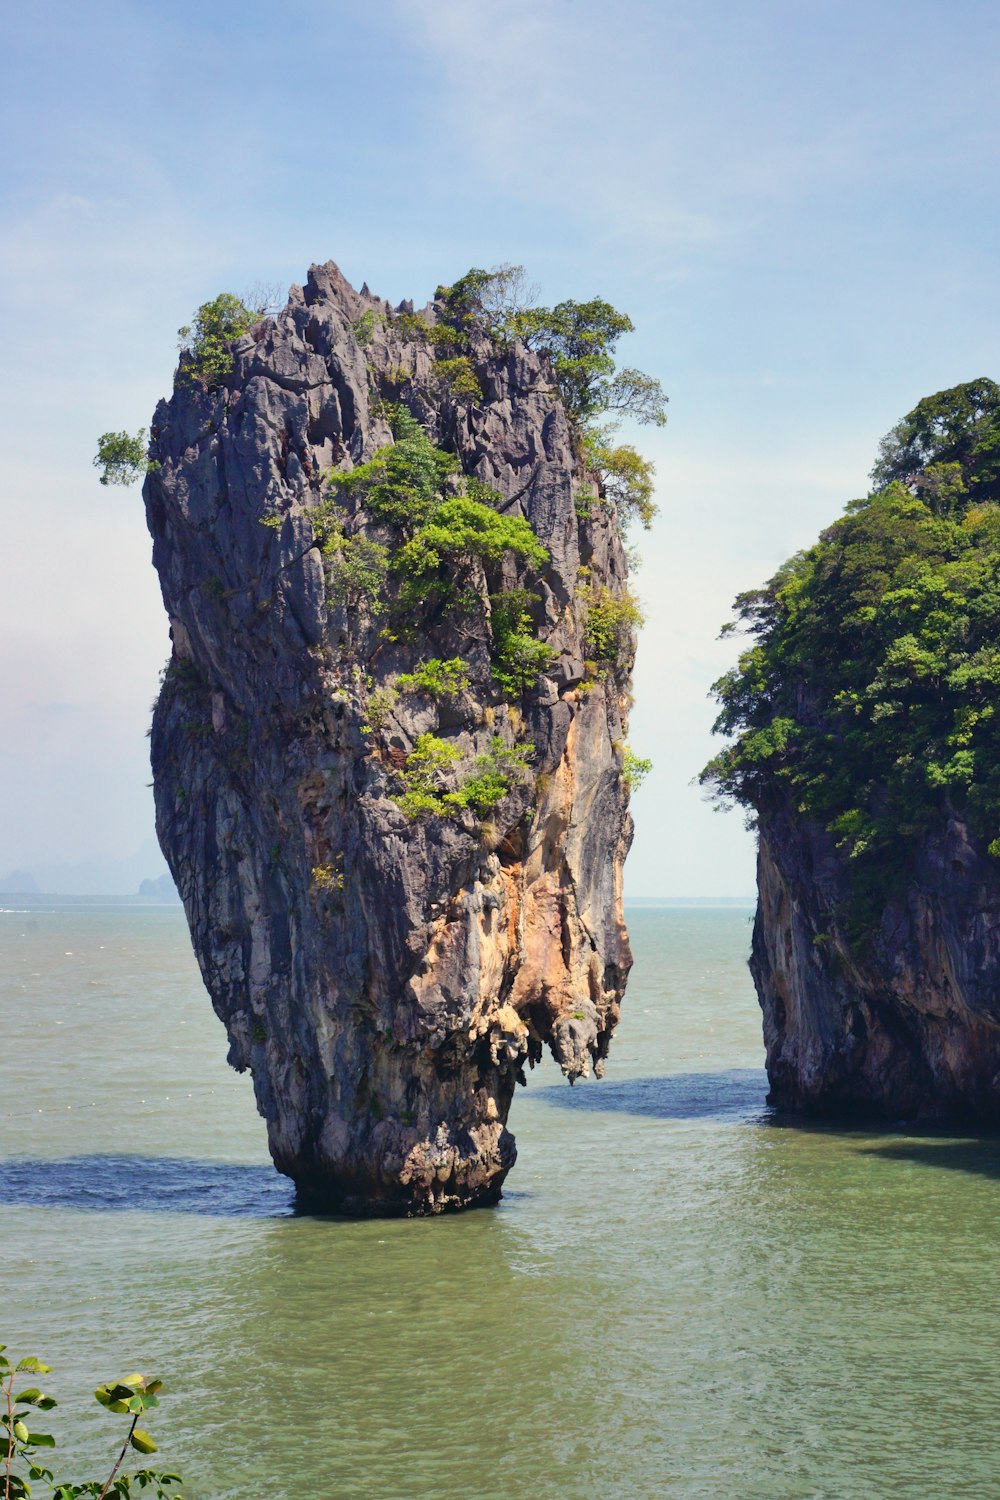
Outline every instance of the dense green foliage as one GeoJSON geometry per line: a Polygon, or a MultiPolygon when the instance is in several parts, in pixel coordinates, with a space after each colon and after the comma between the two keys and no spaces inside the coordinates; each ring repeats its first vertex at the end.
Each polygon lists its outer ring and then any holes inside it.
{"type": "Polygon", "coordinates": [[[353,323],[352,328],[355,337],[359,345],[363,347],[371,343],[374,336],[378,320],[374,309],[369,308],[353,323]]]}
{"type": "Polygon", "coordinates": [[[540,569],[548,560],[548,553],[538,541],[529,523],[523,517],[502,515],[487,506],[462,494],[441,501],[430,517],[394,555],[393,567],[400,579],[399,603],[405,614],[422,604],[448,609],[469,607],[475,597],[470,587],[477,565],[495,566],[508,554],[540,569]]]}
{"type": "Polygon", "coordinates": [[[454,399],[481,401],[483,397],[483,391],[471,360],[467,355],[457,355],[442,359],[438,358],[435,369],[438,379],[442,386],[454,399]]]}
{"type": "Polygon", "coordinates": [[[103,433],[99,438],[97,453],[93,461],[94,466],[100,469],[100,484],[105,485],[115,485],[128,486],[139,481],[159,466],[149,460],[147,454],[147,430],[142,428],[134,436],[125,431],[103,433]]]}
{"type": "Polygon", "coordinates": [[[643,623],[643,615],[637,599],[627,589],[616,595],[604,587],[587,584],[580,590],[586,608],[585,625],[585,647],[591,660],[601,666],[605,667],[619,663],[627,650],[633,634],[643,623]]]}
{"type": "Polygon", "coordinates": [[[57,1446],[55,1436],[34,1429],[34,1413],[52,1411],[58,1403],[34,1384],[33,1378],[51,1373],[51,1368],[32,1356],[14,1363],[6,1357],[6,1347],[0,1344],[0,1500],[26,1500],[35,1492],[31,1486],[44,1483],[52,1500],[76,1500],[87,1495],[102,1500],[128,1500],[135,1490],[148,1491],[159,1500],[184,1500],[175,1487],[182,1482],[178,1475],[143,1469],[130,1473],[121,1470],[130,1449],[146,1457],[158,1449],[149,1433],[137,1425],[142,1415],[156,1407],[163,1382],[136,1374],[98,1386],[94,1397],[106,1411],[128,1418],[128,1429],[106,1479],[80,1482],[60,1481],[39,1458],[39,1450],[53,1450],[57,1446]]]}
{"type": "Polygon", "coordinates": [[[631,444],[612,444],[613,428],[604,424],[591,426],[584,439],[588,467],[597,477],[606,499],[613,503],[623,527],[636,518],[648,530],[659,510],[653,499],[655,470],[652,462],[642,457],[631,444]]]}
{"type": "Polygon", "coordinates": [[[402,674],[397,678],[395,686],[399,691],[420,693],[440,701],[452,698],[467,690],[470,685],[468,663],[461,657],[447,659],[433,658],[423,663],[410,673],[402,674]]]}
{"type": "Polygon", "coordinates": [[[653,768],[652,759],[640,757],[627,745],[623,750],[621,773],[623,781],[630,791],[639,789],[653,768]]]}
{"type": "Polygon", "coordinates": [[[408,532],[428,519],[440,502],[441,492],[447,480],[459,470],[456,456],[435,446],[420,423],[404,408],[396,406],[390,409],[390,423],[395,442],[378,450],[371,459],[348,472],[337,471],[330,478],[331,487],[341,495],[361,501],[376,519],[408,532]]]}
{"type": "Polygon", "coordinates": [[[492,639],[491,663],[493,676],[506,695],[518,698],[532,685],[551,663],[555,654],[552,648],[537,638],[529,610],[538,597],[526,589],[509,589],[490,595],[490,623],[492,639]]]}
{"type": "Polygon", "coordinates": [[[415,819],[427,814],[440,817],[454,817],[469,809],[480,819],[488,817],[508,794],[515,779],[521,776],[534,752],[532,744],[506,745],[500,736],[493,736],[488,752],[475,757],[462,774],[458,769],[464,762],[462,749],[456,742],[427,733],[419,736],[399,775],[401,790],[396,800],[408,818],[415,819]]]}
{"type": "Polygon", "coordinates": [[[716,728],[736,738],[701,774],[717,793],[762,811],[776,798],[791,798],[796,809],[826,826],[878,886],[904,867],[917,838],[938,824],[949,806],[962,813],[993,853],[1000,853],[1000,738],[997,715],[1000,682],[1000,507],[992,498],[1000,481],[997,387],[983,380],[923,400],[886,439],[873,476],[881,486],[822,534],[817,544],[791,559],[764,588],[739,596],[736,613],[756,640],[714,689],[721,706],[716,728]]]}
{"type": "Polygon", "coordinates": [[[384,589],[389,569],[389,549],[383,544],[363,535],[348,536],[332,519],[319,539],[326,566],[327,591],[330,602],[355,608],[364,601],[373,614],[381,613],[385,606],[384,589]]]}
{"type": "Polygon", "coordinates": [[[261,312],[249,307],[238,297],[229,293],[223,293],[198,308],[192,325],[186,325],[178,330],[179,347],[188,355],[182,365],[181,378],[190,382],[198,381],[209,388],[221,384],[232,370],[233,360],[231,342],[246,333],[261,320],[261,312]]]}
{"type": "Polygon", "coordinates": [[[938,513],[951,510],[956,502],[1000,500],[1000,388],[992,380],[981,378],[923,399],[882,441],[871,479],[878,490],[897,480],[912,488],[938,513]]]}

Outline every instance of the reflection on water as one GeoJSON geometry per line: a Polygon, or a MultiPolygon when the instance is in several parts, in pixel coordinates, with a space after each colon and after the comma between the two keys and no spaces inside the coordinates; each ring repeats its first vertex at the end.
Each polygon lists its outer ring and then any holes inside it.
{"type": "Polygon", "coordinates": [[[667,1496],[688,1500],[887,1500],[997,1496],[1000,1312],[994,1269],[1000,1142],[774,1127],[764,1102],[758,1015],[745,969],[746,913],[645,910],[631,917],[637,964],[606,1080],[568,1088],[550,1066],[520,1091],[511,1116],[521,1155],[501,1207],[441,1221],[350,1223],[294,1215],[290,1185],[272,1172],[247,1081],[226,1072],[223,1042],[174,913],[92,912],[0,917],[9,1045],[0,1059],[2,1341],[49,1357],[79,1463],[102,1449],[102,1413],[91,1415],[93,1382],[135,1364],[165,1374],[172,1389],[157,1426],[166,1462],[183,1468],[193,1500],[404,1500],[623,1500],[667,1496]]]}

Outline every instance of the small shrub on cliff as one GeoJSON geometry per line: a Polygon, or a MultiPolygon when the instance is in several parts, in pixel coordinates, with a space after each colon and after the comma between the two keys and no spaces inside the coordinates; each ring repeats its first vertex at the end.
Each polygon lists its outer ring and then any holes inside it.
{"type": "Polygon", "coordinates": [[[643,783],[653,767],[652,759],[638,757],[630,747],[626,746],[623,751],[621,769],[621,778],[630,791],[637,790],[643,783]]]}
{"type": "Polygon", "coordinates": [[[371,691],[365,703],[366,728],[371,729],[380,729],[384,728],[398,700],[399,693],[395,686],[387,684],[371,691]]]}
{"type": "Polygon", "coordinates": [[[639,520],[645,529],[649,529],[659,510],[653,499],[655,467],[651,461],[643,458],[633,446],[628,444],[615,445],[610,440],[614,430],[605,424],[586,433],[585,448],[588,467],[598,480],[605,499],[613,504],[623,530],[631,520],[639,520]]]}
{"type": "Polygon", "coordinates": [[[471,361],[466,355],[460,355],[438,360],[435,367],[435,373],[440,384],[455,400],[480,402],[483,398],[482,388],[471,361]]]}
{"type": "Polygon", "coordinates": [[[645,617],[634,595],[627,588],[616,594],[605,588],[589,584],[580,592],[585,606],[584,636],[586,649],[595,662],[601,665],[612,665],[620,662],[628,649],[632,634],[642,626],[645,617]]]}
{"type": "Polygon", "coordinates": [[[330,486],[342,495],[362,501],[377,519],[406,530],[419,525],[431,515],[445,482],[458,470],[458,459],[433,444],[420,424],[404,409],[395,407],[389,415],[395,441],[377,451],[370,460],[345,473],[338,471],[330,477],[330,486]]]}
{"type": "Polygon", "coordinates": [[[146,1456],[158,1450],[149,1433],[138,1426],[140,1417],[157,1406],[163,1382],[135,1375],[99,1386],[94,1393],[98,1403],[111,1413],[129,1418],[127,1432],[105,1481],[61,1482],[40,1459],[39,1450],[55,1450],[57,1441],[51,1434],[33,1430],[34,1412],[50,1412],[58,1403],[29,1380],[27,1384],[19,1376],[35,1377],[49,1374],[51,1368],[32,1356],[15,1364],[6,1357],[5,1346],[0,1345],[0,1491],[4,1500],[29,1500],[33,1483],[46,1483],[53,1500],[73,1500],[86,1496],[102,1497],[106,1500],[128,1500],[134,1488],[155,1494],[156,1500],[184,1500],[175,1487],[183,1482],[177,1474],[144,1469],[128,1473],[122,1467],[130,1450],[146,1456]]]}
{"type": "Polygon", "coordinates": [[[396,686],[400,691],[420,693],[439,700],[453,698],[470,687],[468,664],[461,656],[445,660],[433,658],[422,664],[412,672],[400,675],[396,680],[396,686]]]}
{"type": "Polygon", "coordinates": [[[538,596],[525,589],[513,589],[491,595],[490,625],[492,640],[491,661],[493,677],[508,697],[519,698],[532,686],[551,663],[555,654],[549,646],[537,638],[529,611],[538,596]]]}
{"type": "Polygon", "coordinates": [[[507,746],[500,736],[494,736],[488,752],[475,758],[472,771],[455,792],[446,795],[444,801],[447,808],[456,810],[468,808],[480,819],[486,818],[503,800],[511,789],[513,781],[521,775],[534,755],[534,746],[526,743],[507,746]]]}
{"type": "Polygon", "coordinates": [[[327,862],[322,864],[312,867],[310,884],[313,891],[319,893],[327,895],[342,891],[344,887],[344,873],[337,863],[327,862]]]}
{"type": "Polygon", "coordinates": [[[102,485],[129,486],[143,479],[147,473],[155,471],[159,466],[148,458],[146,429],[142,427],[134,436],[125,431],[103,433],[99,438],[97,453],[93,461],[94,466],[101,470],[99,478],[102,485]]]}
{"type": "Polygon", "coordinates": [[[460,746],[428,733],[419,736],[400,773],[403,789],[396,801],[408,818],[414,819],[424,813],[445,814],[441,784],[441,775],[450,771],[463,758],[460,746]]]}
{"type": "Polygon", "coordinates": [[[395,555],[392,567],[401,580],[399,601],[404,613],[431,602],[447,608],[464,602],[467,586],[476,566],[495,567],[507,555],[540,569],[548,561],[548,554],[524,517],[503,515],[464,494],[441,501],[426,522],[395,555]]]}
{"type": "Polygon", "coordinates": [[[476,757],[454,787],[448,787],[464,757],[458,744],[429,734],[419,736],[400,773],[403,790],[395,800],[411,820],[426,814],[445,818],[455,816],[468,809],[479,818],[486,818],[507,795],[515,779],[522,775],[535,750],[529,742],[507,747],[501,736],[494,736],[487,752],[476,757]]]}
{"type": "Polygon", "coordinates": [[[375,309],[369,307],[351,326],[357,343],[363,347],[371,343],[374,337],[377,328],[383,320],[380,314],[377,314],[375,309]]]}
{"type": "Polygon", "coordinates": [[[327,560],[327,595],[330,603],[345,604],[355,609],[363,600],[374,615],[384,610],[384,589],[389,566],[389,552],[384,545],[362,535],[348,536],[341,531],[331,530],[320,549],[327,560]]]}
{"type": "Polygon", "coordinates": [[[196,312],[193,323],[178,329],[179,346],[188,357],[182,363],[181,378],[190,382],[198,381],[208,387],[221,384],[231,372],[233,364],[232,342],[250,330],[261,318],[261,313],[249,307],[238,297],[229,293],[223,293],[211,301],[201,305],[196,312]]]}

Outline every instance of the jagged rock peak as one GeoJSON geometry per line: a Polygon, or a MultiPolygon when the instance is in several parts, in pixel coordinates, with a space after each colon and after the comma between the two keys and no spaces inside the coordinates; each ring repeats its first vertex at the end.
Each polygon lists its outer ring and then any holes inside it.
{"type": "Polygon", "coordinates": [[[145,502],[173,645],[152,727],[158,836],[182,897],[205,984],[229,1035],[231,1063],[250,1072],[276,1166],[295,1180],[305,1201],[346,1213],[432,1212],[495,1200],[516,1153],[506,1119],[516,1084],[547,1045],[570,1080],[603,1070],[631,961],[621,907],[621,867],[631,839],[623,761],[634,639],[626,626],[596,664],[590,610],[626,590],[626,562],[612,510],[579,505],[581,461],[547,361],[515,342],[504,346],[474,328],[440,349],[411,312],[350,286],[333,262],[312,267],[283,310],[234,342],[229,375],[211,384],[183,365],[171,399],[157,407],[145,502]]]}

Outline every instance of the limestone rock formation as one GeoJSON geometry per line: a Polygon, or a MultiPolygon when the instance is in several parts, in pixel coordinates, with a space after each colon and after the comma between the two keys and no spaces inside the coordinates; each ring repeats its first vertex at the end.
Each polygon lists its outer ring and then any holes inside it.
{"type": "MultiPolygon", "coordinates": [[[[204,980],[229,1037],[231,1064],[251,1070],[274,1161],[311,1205],[349,1213],[424,1213],[495,1201],[516,1154],[506,1122],[515,1085],[548,1045],[570,1081],[603,1068],[631,962],[621,903],[621,867],[632,836],[622,765],[634,641],[627,631],[616,659],[597,672],[588,663],[586,598],[619,596],[628,570],[612,512],[602,505],[578,516],[581,466],[545,359],[472,332],[468,357],[483,398],[448,383],[408,304],[398,309],[348,285],[333,263],[313,268],[282,311],[235,341],[231,373],[215,385],[192,378],[183,358],[173,396],[156,409],[145,504],[174,647],[152,723],[158,837],[182,897],[204,980]],[[445,609],[436,595],[400,618],[394,562],[402,541],[356,490],[330,521],[330,474],[347,474],[393,444],[390,402],[412,413],[435,444],[458,458],[448,494],[469,478],[495,490],[498,513],[527,520],[549,557],[541,568],[514,554],[467,560],[459,609],[445,609]],[[520,692],[503,691],[491,673],[496,601],[522,588],[534,633],[548,648],[548,666],[520,692]],[[403,808],[418,744],[449,747],[433,761],[438,812],[403,808]],[[465,662],[469,681],[439,696],[398,682],[427,660],[465,662]],[[383,567],[379,586],[349,572],[345,536],[357,566],[383,567]],[[489,779],[478,810],[459,795],[477,774],[489,779]]],[[[420,317],[434,327],[440,311],[433,304],[420,317]]]]}
{"type": "Polygon", "coordinates": [[[751,966],[762,1010],[771,1102],[782,1108],[836,1116],[875,1115],[889,1119],[972,1119],[1000,1123],[1000,873],[957,816],[946,819],[939,832],[923,841],[909,877],[883,906],[864,945],[854,943],[842,924],[855,875],[832,835],[785,803],[761,814],[758,865],[759,898],[751,966]]]}

